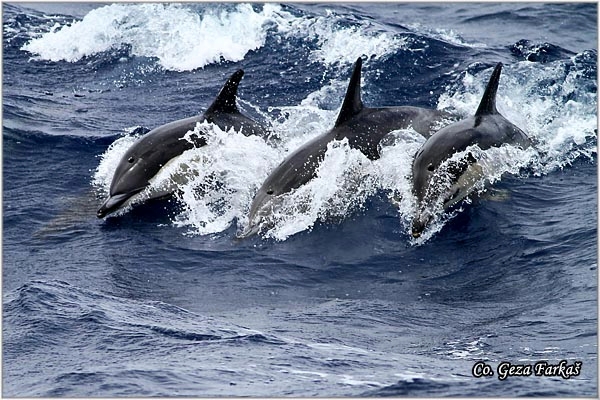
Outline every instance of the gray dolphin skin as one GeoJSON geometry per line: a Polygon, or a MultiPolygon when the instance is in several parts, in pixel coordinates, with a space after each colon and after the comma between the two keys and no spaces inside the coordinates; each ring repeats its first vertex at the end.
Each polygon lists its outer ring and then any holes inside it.
{"type": "Polygon", "coordinates": [[[405,129],[412,126],[414,130],[425,137],[429,137],[439,128],[440,124],[449,123],[457,119],[451,114],[441,111],[409,106],[370,108],[363,105],[360,92],[362,59],[358,58],[356,62],[341,109],[333,129],[307,142],[291,154],[269,175],[260,188],[254,198],[249,211],[249,226],[237,236],[241,238],[258,233],[265,223],[264,218],[271,214],[279,201],[278,197],[303,185],[315,177],[317,169],[324,157],[329,142],[348,138],[349,146],[359,150],[372,161],[379,158],[378,145],[386,135],[394,130],[405,129]]]}
{"type": "MultiPolygon", "coordinates": [[[[102,218],[118,209],[135,195],[146,189],[150,181],[164,165],[187,150],[206,145],[206,139],[202,136],[190,135],[191,142],[183,138],[187,133],[193,130],[198,122],[206,121],[214,124],[225,130],[233,128],[247,136],[254,135],[265,137],[269,134],[268,129],[240,113],[236,104],[237,90],[244,73],[241,69],[231,75],[220,91],[217,97],[210,107],[201,115],[179,120],[165,124],[152,130],[140,138],[129,148],[121,159],[113,176],[108,197],[97,212],[97,217],[102,218]]],[[[156,197],[164,196],[169,193],[159,193],[156,197]]]]}
{"type": "Polygon", "coordinates": [[[479,106],[474,116],[446,126],[431,136],[418,151],[412,165],[413,192],[417,200],[417,211],[412,222],[412,237],[418,238],[434,217],[436,204],[443,204],[443,210],[447,210],[472,192],[475,181],[482,177],[482,169],[470,152],[460,160],[449,160],[454,154],[465,151],[470,145],[476,145],[482,150],[507,144],[525,149],[533,144],[524,132],[501,115],[496,108],[496,95],[503,63],[498,63],[494,69],[479,106]]]}

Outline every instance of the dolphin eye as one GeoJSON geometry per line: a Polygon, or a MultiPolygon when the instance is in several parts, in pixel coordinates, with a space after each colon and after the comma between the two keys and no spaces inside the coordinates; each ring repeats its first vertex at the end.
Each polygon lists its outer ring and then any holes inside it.
{"type": "Polygon", "coordinates": [[[275,192],[271,189],[266,192],[268,195],[271,195],[275,192]]]}
{"type": "Polygon", "coordinates": [[[431,163],[427,166],[427,170],[431,172],[434,171],[434,167],[432,163],[431,163]]]}
{"type": "Polygon", "coordinates": [[[130,163],[133,163],[134,161],[134,157],[129,157],[127,161],[130,163]]]}

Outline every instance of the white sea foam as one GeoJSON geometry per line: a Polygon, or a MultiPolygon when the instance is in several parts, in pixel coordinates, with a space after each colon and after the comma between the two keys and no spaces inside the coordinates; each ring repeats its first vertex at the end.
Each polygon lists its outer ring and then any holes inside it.
{"type": "Polygon", "coordinates": [[[347,139],[340,141],[332,141],[328,146],[328,150],[323,161],[318,168],[316,177],[304,185],[286,195],[282,196],[280,207],[273,216],[274,227],[265,232],[265,236],[280,240],[285,240],[290,236],[299,232],[312,229],[315,223],[320,220],[324,221],[343,218],[352,211],[361,207],[369,196],[374,194],[376,174],[371,173],[373,169],[372,164],[360,151],[350,148],[347,139]]]}
{"type": "Polygon", "coordinates": [[[359,25],[343,27],[338,24],[340,17],[329,11],[326,16],[314,19],[299,21],[299,31],[306,35],[306,39],[317,40],[319,47],[311,54],[313,61],[320,62],[328,66],[340,64],[352,64],[358,57],[363,56],[374,59],[382,58],[393,53],[406,45],[406,38],[383,32],[375,32],[371,30],[369,24],[364,22],[359,25]]]}
{"type": "Polygon", "coordinates": [[[435,39],[441,40],[451,44],[474,48],[484,48],[488,46],[483,43],[469,41],[462,37],[459,32],[452,29],[436,28],[429,27],[424,25],[420,23],[414,23],[412,24],[408,24],[407,27],[421,34],[425,34],[435,39]]]}
{"type": "Polygon", "coordinates": [[[54,28],[50,31],[24,45],[22,49],[38,55],[43,60],[76,62],[84,57],[125,46],[131,46],[131,54],[135,56],[156,57],[165,69],[181,71],[195,69],[221,60],[240,61],[249,51],[258,49],[264,45],[267,34],[267,26],[275,17],[279,21],[284,20],[287,14],[282,12],[279,6],[267,4],[259,11],[255,11],[250,4],[239,4],[232,10],[215,10],[208,8],[201,14],[186,5],[176,4],[148,3],[144,4],[114,4],[98,8],[90,12],[80,21],[54,28]]]}
{"type": "Polygon", "coordinates": [[[179,162],[195,172],[187,184],[182,186],[175,196],[183,204],[183,211],[173,220],[176,226],[189,227],[188,234],[206,234],[217,233],[229,228],[235,220],[244,218],[255,192],[271,170],[280,160],[280,153],[270,146],[261,138],[254,136],[247,137],[233,130],[224,131],[208,123],[197,124],[195,132],[205,132],[208,144],[203,147],[186,152],[179,162]]]}
{"type": "Polygon", "coordinates": [[[338,22],[343,17],[330,13],[320,17],[295,16],[275,4],[267,3],[261,7],[244,4],[228,7],[192,7],[188,4],[145,3],[141,4],[112,4],[92,10],[81,21],[66,21],[52,25],[46,33],[31,32],[32,39],[21,48],[44,60],[76,62],[86,57],[112,50],[128,47],[131,55],[157,59],[160,66],[167,70],[186,71],[225,61],[242,61],[250,51],[262,48],[270,34],[280,41],[294,38],[309,42],[316,42],[318,47],[311,52],[311,61],[323,63],[327,66],[352,63],[360,56],[380,58],[392,53],[404,45],[404,39],[384,32],[373,32],[366,22],[347,27],[339,26],[338,22]]]}

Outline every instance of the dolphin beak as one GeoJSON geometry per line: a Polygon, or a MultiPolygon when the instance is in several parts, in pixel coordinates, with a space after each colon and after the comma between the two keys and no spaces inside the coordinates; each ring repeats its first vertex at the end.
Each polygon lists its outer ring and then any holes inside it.
{"type": "Polygon", "coordinates": [[[129,199],[144,189],[144,187],[135,191],[127,193],[109,196],[101,206],[97,212],[97,217],[102,218],[115,211],[129,199]]]}
{"type": "Polygon", "coordinates": [[[411,233],[412,237],[416,239],[420,237],[424,231],[431,221],[433,216],[428,212],[423,212],[415,217],[412,222],[411,233]]]}
{"type": "Polygon", "coordinates": [[[258,212],[262,209],[259,207],[254,207],[250,212],[248,226],[241,232],[235,235],[239,239],[244,239],[259,233],[261,229],[261,223],[263,222],[262,217],[258,212]]]}
{"type": "Polygon", "coordinates": [[[266,193],[264,190],[260,189],[256,194],[251,205],[248,218],[249,223],[245,230],[238,234],[237,233],[237,238],[246,238],[255,234],[258,234],[267,224],[265,224],[265,217],[271,215],[274,209],[280,200],[275,196],[266,193]]]}
{"type": "Polygon", "coordinates": [[[236,238],[239,239],[244,239],[254,235],[258,233],[260,229],[259,230],[259,225],[254,224],[250,224],[247,228],[240,233],[236,234],[236,238]]]}

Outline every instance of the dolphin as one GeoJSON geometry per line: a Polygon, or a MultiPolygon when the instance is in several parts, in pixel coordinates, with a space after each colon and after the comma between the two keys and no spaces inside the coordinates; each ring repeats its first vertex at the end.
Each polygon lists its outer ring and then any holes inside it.
{"type": "MultiPolygon", "coordinates": [[[[189,140],[185,137],[189,131],[193,131],[197,123],[205,121],[215,124],[224,130],[233,129],[247,136],[252,135],[267,137],[269,130],[241,113],[236,105],[237,89],[245,71],[240,69],[231,75],[210,107],[201,115],[174,121],[153,129],[132,144],[121,159],[114,173],[110,188],[109,195],[97,212],[97,217],[102,218],[118,209],[134,196],[148,187],[152,178],[156,175],[163,166],[187,150],[206,145],[206,137],[197,135],[190,135],[189,140]]],[[[172,193],[173,189],[169,188],[164,191],[153,194],[153,199],[172,193]]]]}
{"type": "Polygon", "coordinates": [[[412,236],[417,239],[435,216],[435,208],[442,206],[445,211],[466,197],[474,190],[476,182],[483,178],[483,171],[472,152],[466,150],[469,146],[476,145],[482,150],[507,144],[524,149],[532,146],[532,141],[524,132],[501,115],[496,108],[496,95],[503,63],[498,63],[493,71],[475,115],[444,127],[429,138],[417,152],[412,165],[412,191],[417,201],[417,211],[412,221],[412,236]],[[463,155],[455,156],[463,151],[463,155]]]}
{"type": "Polygon", "coordinates": [[[355,61],[353,72],[338,117],[333,128],[329,131],[307,142],[292,153],[278,166],[268,176],[254,197],[249,213],[249,226],[237,237],[246,237],[259,232],[265,223],[263,219],[272,212],[283,195],[305,184],[316,176],[316,172],[327,151],[327,145],[332,141],[347,138],[350,147],[360,150],[365,156],[372,160],[379,159],[379,144],[386,135],[392,131],[412,127],[417,132],[427,138],[443,125],[458,119],[451,114],[437,110],[408,106],[369,108],[363,105],[360,88],[361,80],[362,57],[355,61]]]}

